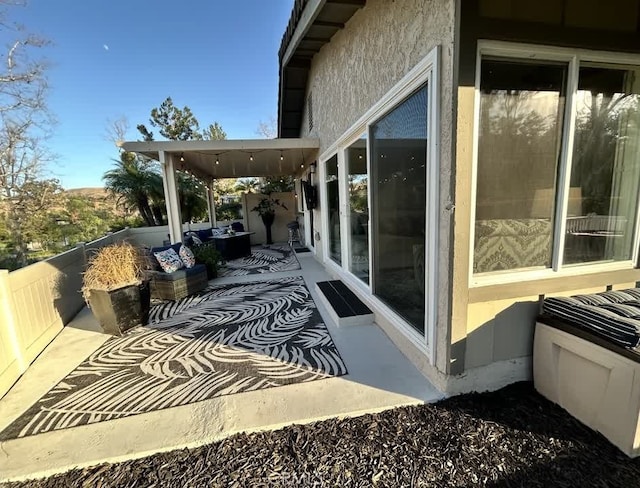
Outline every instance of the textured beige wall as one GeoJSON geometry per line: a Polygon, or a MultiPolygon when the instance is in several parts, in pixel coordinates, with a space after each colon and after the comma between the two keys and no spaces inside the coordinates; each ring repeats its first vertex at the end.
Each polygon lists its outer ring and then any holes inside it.
{"type": "MultiPolygon", "coordinates": [[[[461,2],[468,9],[457,12],[461,22],[458,63],[456,116],[455,209],[454,235],[459,236],[453,243],[453,268],[451,340],[451,373],[469,376],[472,370],[480,370],[496,363],[531,357],[533,329],[537,312],[539,295],[571,295],[591,291],[604,291],[609,284],[618,290],[640,279],[640,270],[634,269],[549,278],[469,288],[469,267],[473,244],[470,240],[473,185],[472,186],[475,81],[476,65],[476,35],[483,39],[496,39],[554,44],[544,26],[534,34],[539,39],[523,39],[512,27],[509,21],[500,26],[494,22],[484,23],[475,16],[473,2],[461,2]]],[[[602,49],[611,49],[611,44],[624,43],[621,39],[613,40],[596,32],[590,38],[567,29],[562,41],[556,40],[555,44],[563,45],[575,35],[569,44],[602,49]]],[[[520,3],[521,8],[529,12],[525,17],[541,13],[537,5],[520,3]]],[[[484,3],[499,4],[492,0],[484,3]]],[[[498,6],[500,11],[506,10],[498,6]]]]}
{"type": "MultiPolygon", "coordinates": [[[[293,192],[287,192],[285,193],[273,193],[272,197],[278,200],[288,208],[276,207],[276,216],[272,228],[272,239],[274,243],[288,242],[288,228],[285,226],[296,218],[296,200],[293,192]]],[[[259,204],[259,201],[264,195],[251,193],[243,195],[243,207],[248,210],[245,213],[245,230],[256,233],[251,236],[251,245],[266,244],[266,232],[265,227],[258,213],[250,210],[259,204]]]]}
{"type": "MultiPolygon", "coordinates": [[[[468,304],[466,326],[465,349],[465,370],[476,368],[500,361],[531,356],[533,351],[533,335],[536,318],[539,313],[539,295],[525,295],[521,296],[505,298],[468,304]]],[[[608,285],[595,279],[592,286],[578,288],[579,283],[571,284],[573,280],[569,279],[568,289],[546,293],[544,297],[557,296],[570,296],[578,294],[588,294],[606,291],[608,285]]],[[[635,282],[622,282],[611,287],[618,290],[633,287],[635,282]]],[[[582,281],[583,286],[588,282],[582,281]]]]}
{"type": "MultiPolygon", "coordinates": [[[[454,47],[455,2],[448,0],[369,0],[313,59],[306,93],[312,92],[314,128],[308,132],[308,113],[304,113],[301,135],[320,138],[320,154],[330,147],[361,117],[436,46],[441,45],[439,96],[441,106],[440,117],[440,200],[439,291],[439,312],[436,354],[438,370],[448,370],[449,345],[449,265],[450,211],[446,209],[451,200],[452,166],[453,61],[454,47]]],[[[315,228],[321,228],[318,221],[315,228]]]]}

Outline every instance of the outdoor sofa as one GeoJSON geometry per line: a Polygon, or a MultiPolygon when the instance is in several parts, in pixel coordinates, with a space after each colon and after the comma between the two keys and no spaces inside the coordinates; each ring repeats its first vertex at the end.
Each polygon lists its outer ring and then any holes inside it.
{"type": "Polygon", "coordinates": [[[533,356],[533,374],[535,387],[543,396],[565,408],[568,412],[588,426],[599,432],[630,457],[640,456],[640,287],[618,291],[610,291],[589,295],[578,295],[571,297],[551,297],[544,300],[541,315],[536,323],[533,356]]]}
{"type": "Polygon", "coordinates": [[[153,270],[148,271],[148,278],[150,281],[150,286],[151,298],[166,300],[178,300],[204,289],[208,283],[206,266],[203,264],[196,264],[191,268],[184,268],[168,273],[163,271],[154,255],[154,253],[166,250],[172,247],[178,254],[182,243],[178,243],[171,245],[151,248],[151,254],[150,259],[153,264],[153,270]]]}
{"type": "Polygon", "coordinates": [[[233,222],[230,226],[224,227],[214,227],[203,229],[184,232],[184,242],[188,245],[197,245],[199,242],[204,243],[212,241],[214,237],[226,233],[229,228],[233,229],[236,232],[240,232],[244,231],[244,225],[239,222],[233,222]],[[194,237],[198,239],[194,242],[194,237]]]}

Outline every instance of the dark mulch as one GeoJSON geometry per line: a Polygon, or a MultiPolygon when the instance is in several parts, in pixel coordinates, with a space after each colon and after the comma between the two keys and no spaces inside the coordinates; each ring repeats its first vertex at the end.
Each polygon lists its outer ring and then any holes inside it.
{"type": "Polygon", "coordinates": [[[493,393],[464,395],[431,405],[401,408],[351,419],[334,419],[303,426],[296,425],[273,432],[236,435],[223,441],[192,450],[180,450],[131,461],[79,470],[38,481],[7,484],[6,487],[123,487],[146,486],[193,487],[214,486],[394,486],[466,487],[477,486],[500,487],[640,487],[640,460],[630,460],[602,437],[571,418],[567,413],[536,394],[530,383],[519,383],[493,393]]]}

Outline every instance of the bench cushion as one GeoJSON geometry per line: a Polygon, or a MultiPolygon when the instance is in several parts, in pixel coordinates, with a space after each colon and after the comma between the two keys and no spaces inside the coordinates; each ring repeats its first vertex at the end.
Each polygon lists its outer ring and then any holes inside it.
{"type": "Polygon", "coordinates": [[[564,320],[571,324],[597,335],[615,344],[628,348],[637,348],[640,344],[640,289],[636,288],[619,291],[610,291],[588,295],[578,295],[571,297],[551,297],[544,300],[542,314],[564,320]]]}

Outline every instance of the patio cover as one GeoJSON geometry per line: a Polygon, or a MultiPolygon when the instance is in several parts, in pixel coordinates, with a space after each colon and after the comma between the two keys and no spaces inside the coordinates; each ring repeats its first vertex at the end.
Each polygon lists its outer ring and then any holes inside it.
{"type": "Polygon", "coordinates": [[[177,192],[175,170],[188,171],[207,184],[210,220],[215,226],[215,211],[213,204],[212,183],[214,179],[271,176],[300,175],[308,165],[317,159],[320,140],[303,138],[279,139],[225,140],[179,141],[124,142],[121,146],[123,150],[136,153],[158,161],[161,164],[171,243],[182,241],[182,230],[179,203],[177,192]]]}

